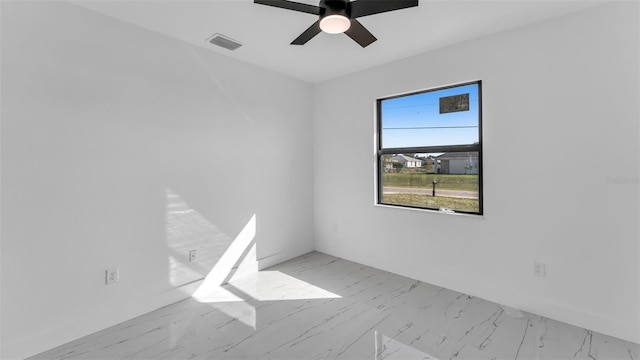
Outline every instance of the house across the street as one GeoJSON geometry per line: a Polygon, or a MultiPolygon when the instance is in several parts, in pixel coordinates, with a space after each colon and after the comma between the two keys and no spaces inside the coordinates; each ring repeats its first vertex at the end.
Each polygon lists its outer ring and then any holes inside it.
{"type": "Polygon", "coordinates": [[[422,160],[407,156],[402,154],[398,154],[390,158],[390,162],[402,163],[404,168],[418,168],[422,166],[422,160]]]}
{"type": "Polygon", "coordinates": [[[453,152],[451,153],[444,153],[434,158],[436,161],[436,173],[451,174],[479,174],[478,157],[478,152],[453,152]]]}

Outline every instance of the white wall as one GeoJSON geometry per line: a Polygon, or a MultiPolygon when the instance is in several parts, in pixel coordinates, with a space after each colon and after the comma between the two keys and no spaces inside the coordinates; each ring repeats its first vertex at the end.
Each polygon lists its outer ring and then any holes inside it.
{"type": "Polygon", "coordinates": [[[316,249],[640,343],[640,319],[639,176],[638,6],[631,3],[610,5],[427,54],[320,84],[312,94],[310,86],[64,3],[2,3],[1,112],[2,217],[1,300],[2,359],[27,356],[180,299],[193,289],[180,285],[204,276],[225,249],[256,219],[257,256],[265,266],[311,250],[314,209],[316,249]],[[374,207],[374,99],[383,96],[475,79],[484,80],[485,214],[483,218],[374,207]],[[122,282],[108,287],[103,285],[105,268],[119,265],[122,282]],[[547,262],[547,278],[537,278],[531,275],[533,260],[547,262]],[[186,263],[186,252],[196,246],[200,251],[199,267],[186,263]],[[335,160],[347,153],[370,161],[345,163],[335,160]],[[540,159],[557,159],[559,154],[570,154],[574,165],[540,159]],[[548,171],[532,173],[530,163],[548,165],[548,171]],[[308,159],[314,152],[314,169],[308,159]]]}
{"type": "Polygon", "coordinates": [[[325,82],[315,87],[314,152],[316,249],[324,252],[636,342],[640,342],[640,327],[639,173],[639,13],[637,1],[606,6],[509,31],[325,82]],[[375,206],[374,105],[376,98],[479,79],[483,81],[484,185],[485,217],[454,215],[375,206]],[[533,277],[533,261],[546,262],[547,278],[533,277]],[[346,163],[337,160],[345,153],[368,161],[346,163]],[[566,166],[564,159],[571,159],[571,166],[566,166]]]}
{"type": "Polygon", "coordinates": [[[3,359],[31,355],[181,299],[194,290],[181,285],[203,277],[244,228],[246,235],[256,231],[257,256],[264,266],[313,250],[312,167],[312,86],[218,55],[66,3],[2,1],[2,104],[1,108],[2,214],[2,355],[3,359]],[[121,281],[113,286],[104,286],[104,269],[119,266],[121,281]],[[199,262],[189,265],[186,254],[192,247],[199,250],[199,262]]]}

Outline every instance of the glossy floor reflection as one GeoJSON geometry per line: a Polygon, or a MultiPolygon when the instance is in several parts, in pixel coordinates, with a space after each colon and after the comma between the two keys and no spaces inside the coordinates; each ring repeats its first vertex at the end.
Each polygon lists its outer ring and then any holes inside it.
{"type": "Polygon", "coordinates": [[[526,313],[520,318],[510,316],[497,304],[319,253],[313,252],[254,275],[235,280],[221,289],[212,289],[206,296],[182,301],[38,355],[34,359],[376,359],[640,359],[640,346],[580,328],[526,313]]]}

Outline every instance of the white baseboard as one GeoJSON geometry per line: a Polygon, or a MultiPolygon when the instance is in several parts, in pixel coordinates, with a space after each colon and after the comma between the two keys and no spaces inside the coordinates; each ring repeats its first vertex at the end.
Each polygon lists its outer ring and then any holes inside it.
{"type": "Polygon", "coordinates": [[[0,351],[0,358],[4,360],[24,359],[86,336],[163,307],[188,298],[201,284],[203,280],[199,280],[149,297],[143,301],[139,300],[128,309],[122,310],[105,311],[90,317],[85,317],[59,325],[58,327],[35,333],[28,337],[3,345],[0,351]]]}
{"type": "MultiPolygon", "coordinates": [[[[113,326],[136,317],[150,312],[190,297],[203,282],[204,278],[190,283],[138,301],[128,309],[115,311],[105,312],[66,323],[55,328],[35,333],[28,337],[4,344],[0,350],[0,358],[4,360],[15,359],[24,359],[113,326]]],[[[299,248],[273,254],[258,260],[258,269],[264,269],[312,251],[314,249],[299,248]]]]}
{"type": "Polygon", "coordinates": [[[544,298],[510,292],[507,295],[505,289],[499,287],[495,284],[473,281],[446,273],[430,270],[428,275],[425,271],[388,258],[381,259],[346,247],[337,247],[316,242],[316,251],[414,279],[487,300],[495,303],[510,306],[540,316],[569,324],[635,343],[640,345],[640,319],[631,319],[622,320],[576,307],[550,301],[544,298]]]}
{"type": "Polygon", "coordinates": [[[313,248],[303,248],[301,249],[296,249],[279,252],[262,258],[258,260],[258,266],[259,270],[262,270],[286,261],[313,251],[313,248]]]}

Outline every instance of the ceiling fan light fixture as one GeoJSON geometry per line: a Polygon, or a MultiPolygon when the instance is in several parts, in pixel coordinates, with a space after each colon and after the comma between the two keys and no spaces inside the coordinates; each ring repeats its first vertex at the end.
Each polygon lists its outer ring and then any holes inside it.
{"type": "Polygon", "coordinates": [[[319,25],[322,31],[331,34],[336,34],[343,33],[349,29],[351,25],[350,19],[343,15],[337,14],[332,14],[322,18],[319,25]]]}
{"type": "Polygon", "coordinates": [[[357,18],[418,6],[418,0],[319,0],[318,6],[307,4],[308,0],[303,3],[289,0],[252,0],[257,4],[271,6],[319,16],[317,20],[292,41],[290,45],[303,45],[322,32],[334,34],[344,33],[363,48],[368,46],[378,39],[359,22],[357,18]]]}

